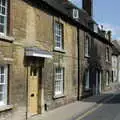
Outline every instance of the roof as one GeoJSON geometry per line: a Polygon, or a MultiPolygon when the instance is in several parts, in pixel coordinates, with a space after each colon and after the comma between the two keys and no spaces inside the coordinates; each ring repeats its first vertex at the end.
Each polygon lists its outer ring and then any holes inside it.
{"type": "MultiPolygon", "coordinates": [[[[87,32],[88,32],[93,35],[95,36],[93,37],[99,38],[97,39],[103,42],[103,43],[108,44],[112,46],[112,45],[111,41],[107,40],[104,36],[99,33],[95,33],[93,30],[93,26],[91,28],[91,23],[94,24],[93,23],[97,24],[88,14],[85,10],[79,8],[73,4],[69,1],[65,2],[64,0],[39,0],[41,1],[36,0],[37,3],[39,3],[43,2],[44,4],[49,6],[50,8],[51,9],[52,9],[57,12],[61,15],[63,15],[60,17],[64,17],[63,16],[67,18],[67,21],[70,21],[78,27],[82,29],[87,32]],[[79,10],[79,19],[73,19],[72,11],[73,9],[74,8],[79,10]]],[[[34,0],[30,0],[34,3],[36,1],[34,0]]]]}
{"type": "Polygon", "coordinates": [[[72,12],[73,8],[80,10],[79,11],[79,18],[81,19],[75,19],[78,21],[82,24],[86,26],[87,28],[88,26],[88,22],[92,22],[90,21],[94,22],[94,21],[88,14],[85,10],[79,8],[70,2],[71,1],[64,2],[64,0],[41,0],[45,2],[52,7],[60,12],[61,12],[69,17],[73,19],[72,12]]]}

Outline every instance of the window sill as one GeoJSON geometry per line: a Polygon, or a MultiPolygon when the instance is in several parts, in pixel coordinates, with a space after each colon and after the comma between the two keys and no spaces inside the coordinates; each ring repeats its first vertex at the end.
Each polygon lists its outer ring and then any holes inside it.
{"type": "Polygon", "coordinates": [[[65,53],[65,50],[64,49],[60,49],[54,48],[55,49],[52,51],[57,52],[65,53]]]}
{"type": "Polygon", "coordinates": [[[110,63],[111,62],[106,60],[106,63],[110,63]]]}
{"type": "Polygon", "coordinates": [[[61,94],[59,95],[55,95],[53,98],[53,99],[57,99],[65,97],[65,95],[61,94]]]}
{"type": "Polygon", "coordinates": [[[1,39],[8,42],[13,42],[15,39],[14,38],[10,36],[2,35],[0,33],[0,39],[1,39]]]}
{"type": "Polygon", "coordinates": [[[13,105],[3,105],[5,106],[0,106],[0,112],[7,111],[13,109],[13,105]]]}
{"type": "Polygon", "coordinates": [[[90,58],[90,56],[89,55],[85,55],[85,58],[90,58]]]}

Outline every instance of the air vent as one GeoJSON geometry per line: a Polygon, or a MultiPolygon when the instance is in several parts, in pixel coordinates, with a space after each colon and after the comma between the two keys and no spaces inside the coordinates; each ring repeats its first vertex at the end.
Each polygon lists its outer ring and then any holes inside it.
{"type": "Polygon", "coordinates": [[[77,9],[73,9],[73,17],[74,19],[78,19],[79,17],[79,10],[77,9]]]}

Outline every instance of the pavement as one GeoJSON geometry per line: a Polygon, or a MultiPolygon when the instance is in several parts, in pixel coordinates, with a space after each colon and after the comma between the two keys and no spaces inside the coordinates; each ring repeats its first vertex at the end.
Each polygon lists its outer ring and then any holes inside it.
{"type": "Polygon", "coordinates": [[[112,98],[115,92],[116,94],[116,92],[119,88],[117,83],[115,83],[111,85],[109,90],[105,92],[100,95],[88,97],[89,98],[84,99],[81,101],[77,101],[73,103],[68,104],[55,109],[44,113],[45,114],[39,115],[37,115],[30,118],[27,120],[73,120],[79,116],[83,115],[85,113],[98,105],[103,102],[111,98],[111,96],[112,98]]]}

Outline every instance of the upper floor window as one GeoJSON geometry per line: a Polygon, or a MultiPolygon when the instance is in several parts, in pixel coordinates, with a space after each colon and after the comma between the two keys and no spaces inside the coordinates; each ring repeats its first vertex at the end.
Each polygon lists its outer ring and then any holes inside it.
{"type": "Polygon", "coordinates": [[[54,30],[55,44],[55,49],[60,50],[64,49],[63,48],[63,24],[56,22],[55,21],[54,30]]]}
{"type": "Polygon", "coordinates": [[[6,34],[7,28],[7,0],[0,0],[0,34],[6,34]]]}
{"type": "Polygon", "coordinates": [[[89,52],[90,48],[90,41],[88,36],[86,36],[85,43],[85,56],[88,57],[89,57],[89,54],[90,50],[89,52]]]}
{"type": "Polygon", "coordinates": [[[106,51],[106,60],[108,63],[109,59],[109,48],[107,46],[106,51]]]}

